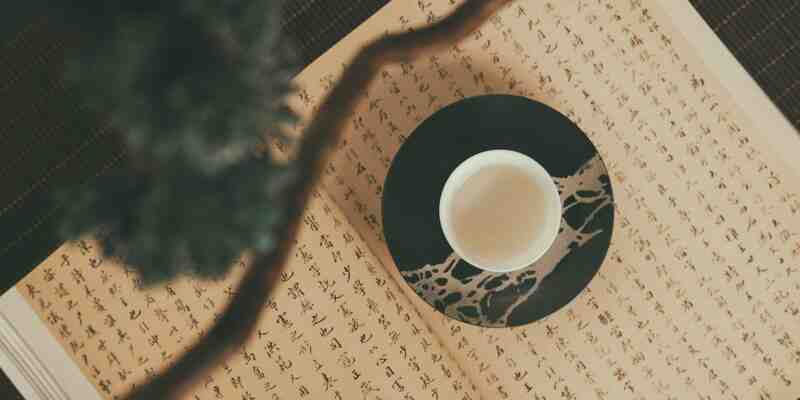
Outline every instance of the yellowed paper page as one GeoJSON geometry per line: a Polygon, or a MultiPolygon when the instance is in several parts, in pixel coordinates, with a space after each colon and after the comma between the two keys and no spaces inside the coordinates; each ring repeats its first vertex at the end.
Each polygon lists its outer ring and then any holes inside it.
{"type": "MultiPolygon", "coordinates": [[[[773,151],[756,123],[747,119],[736,103],[715,79],[714,66],[704,66],[655,1],[639,0],[519,1],[514,3],[466,41],[445,52],[406,64],[387,67],[365,95],[334,159],[326,171],[325,186],[385,266],[401,282],[382,238],[380,201],[383,181],[394,154],[413,129],[436,110],[463,97],[488,93],[518,94],[544,102],[568,116],[590,136],[608,165],[616,196],[617,220],[610,254],[592,285],[565,308],[542,321],[513,330],[476,328],[444,318],[418,299],[414,302],[457,358],[486,399],[787,399],[800,391],[800,269],[796,266],[800,255],[798,177],[773,151]]],[[[368,39],[436,19],[454,7],[452,0],[394,1],[306,70],[298,79],[303,88],[296,105],[308,116],[354,51],[368,39]]]]}
{"type": "MultiPolygon", "coordinates": [[[[479,398],[448,354],[375,259],[335,205],[324,192],[317,192],[303,218],[303,225],[289,265],[274,296],[266,306],[257,333],[241,349],[240,353],[205,379],[190,399],[338,399],[475,399],[479,398]]],[[[16,287],[103,396],[113,398],[143,379],[162,370],[211,324],[230,295],[247,262],[243,260],[226,279],[214,283],[185,278],[164,286],[142,290],[134,272],[100,256],[95,242],[82,241],[62,246],[16,287]]]]}

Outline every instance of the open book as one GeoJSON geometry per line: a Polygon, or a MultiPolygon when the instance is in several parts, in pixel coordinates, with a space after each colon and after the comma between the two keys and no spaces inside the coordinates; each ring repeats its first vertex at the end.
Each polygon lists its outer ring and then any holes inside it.
{"type": "MultiPolygon", "coordinates": [[[[384,69],[363,98],[303,218],[303,226],[281,284],[263,312],[259,328],[236,355],[197,386],[193,399],[551,399],[789,399],[800,394],[800,195],[800,181],[787,156],[800,149],[797,139],[722,47],[686,2],[643,0],[515,1],[467,40],[440,54],[384,69]],[[568,116],[591,137],[608,165],[617,198],[617,223],[608,257],[589,287],[565,307],[540,322],[511,329],[480,328],[445,318],[423,302],[403,283],[382,238],[380,201],[383,181],[394,154],[415,126],[436,110],[461,98],[486,93],[518,94],[544,102],[568,116]],[[692,35],[693,48],[681,32],[692,35]]],[[[244,259],[225,280],[210,282],[186,278],[143,292],[132,272],[101,257],[89,239],[63,245],[0,301],[0,363],[30,399],[76,399],[111,398],[163,369],[211,324],[247,263],[244,259]]],[[[293,104],[307,119],[360,45],[389,31],[406,29],[435,20],[453,8],[454,0],[393,1],[296,77],[300,91],[293,104]]]]}

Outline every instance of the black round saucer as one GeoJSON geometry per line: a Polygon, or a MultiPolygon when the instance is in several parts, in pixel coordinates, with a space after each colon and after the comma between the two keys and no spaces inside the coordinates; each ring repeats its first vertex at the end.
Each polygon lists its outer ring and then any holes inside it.
{"type": "Polygon", "coordinates": [[[426,302],[449,317],[471,324],[489,327],[517,326],[538,320],[566,305],[587,286],[602,264],[609,246],[613,228],[613,195],[606,167],[596,149],[584,133],[566,117],[546,105],[523,97],[507,95],[487,95],[464,99],[439,110],[417,127],[400,149],[392,163],[384,186],[383,203],[383,226],[388,247],[404,279],[426,302]],[[494,273],[481,270],[460,259],[447,243],[439,223],[439,197],[449,175],[460,163],[475,154],[492,149],[513,150],[527,155],[540,163],[556,181],[563,206],[561,228],[555,242],[545,255],[529,267],[509,273],[494,273]]]}

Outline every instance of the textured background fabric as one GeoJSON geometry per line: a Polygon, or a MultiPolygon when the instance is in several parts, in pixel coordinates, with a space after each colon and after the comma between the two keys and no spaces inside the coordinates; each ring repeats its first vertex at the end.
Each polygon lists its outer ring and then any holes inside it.
{"type": "MultiPolygon", "coordinates": [[[[57,79],[60,53],[67,39],[52,30],[41,16],[46,5],[45,0],[28,0],[9,3],[0,14],[0,292],[4,291],[39,263],[60,244],[53,232],[61,208],[48,200],[48,193],[59,186],[79,183],[113,167],[120,159],[119,152],[112,141],[109,129],[78,105],[71,94],[60,85],[57,79]]],[[[800,129],[800,24],[800,2],[793,0],[690,0],[706,21],[792,123],[800,129]]],[[[285,2],[282,26],[289,39],[294,41],[303,62],[310,63],[389,0],[294,0],[285,2]]],[[[22,399],[0,372],[0,399],[22,399]]]]}
{"type": "Polygon", "coordinates": [[[800,22],[800,0],[690,0],[709,25],[783,113],[796,128],[800,129],[800,22]]]}

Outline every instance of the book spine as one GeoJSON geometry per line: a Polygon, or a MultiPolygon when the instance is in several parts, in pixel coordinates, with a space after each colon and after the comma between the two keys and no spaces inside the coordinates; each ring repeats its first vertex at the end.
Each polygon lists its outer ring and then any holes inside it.
{"type": "Polygon", "coordinates": [[[49,331],[47,327],[38,317],[33,309],[16,290],[14,287],[0,297],[0,366],[26,400],[70,400],[74,399],[99,400],[101,397],[79,368],[49,331]]]}

